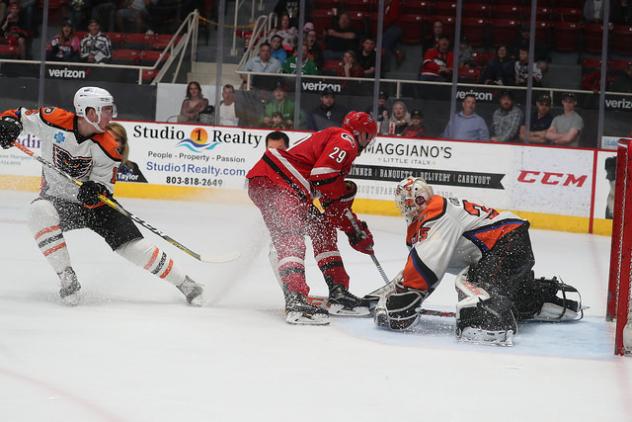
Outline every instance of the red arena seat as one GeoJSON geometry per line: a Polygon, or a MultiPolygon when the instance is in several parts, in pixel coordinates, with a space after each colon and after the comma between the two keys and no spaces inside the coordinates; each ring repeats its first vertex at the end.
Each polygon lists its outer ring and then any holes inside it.
{"type": "Polygon", "coordinates": [[[516,39],[519,34],[520,26],[520,21],[515,20],[511,19],[495,19],[491,21],[492,35],[493,41],[495,45],[506,44],[516,39]]]}
{"type": "Polygon", "coordinates": [[[632,56],[632,26],[616,25],[613,30],[612,45],[612,51],[618,54],[628,56],[632,56]]]}
{"type": "Polygon", "coordinates": [[[110,39],[112,43],[112,47],[113,49],[120,48],[124,47],[126,34],[122,33],[114,32],[108,32],[110,33],[106,33],[106,34],[110,39]]]}
{"type": "Polygon", "coordinates": [[[419,14],[429,16],[436,14],[435,6],[433,2],[429,1],[407,1],[401,5],[402,16],[409,14],[419,14]]]}
{"type": "Polygon", "coordinates": [[[482,47],[485,43],[485,35],[487,27],[487,20],[480,18],[462,18],[462,32],[464,37],[466,37],[472,47],[482,47]]]}
{"type": "Polygon", "coordinates": [[[572,22],[557,22],[553,24],[553,35],[554,33],[553,41],[555,50],[561,52],[574,52],[578,51],[578,46],[579,34],[582,27],[581,24],[572,22]]]}
{"type": "Polygon", "coordinates": [[[456,3],[452,2],[437,2],[435,5],[435,10],[437,15],[450,16],[456,17],[456,3]]]}
{"type": "Polygon", "coordinates": [[[583,30],[584,38],[584,51],[593,54],[600,54],[602,49],[602,43],[603,25],[594,23],[589,23],[584,26],[583,30]]]}
{"type": "Polygon", "coordinates": [[[116,64],[123,64],[138,65],[140,58],[140,51],[136,50],[128,49],[118,49],[112,51],[112,62],[116,64]]]}
{"type": "Polygon", "coordinates": [[[486,18],[490,16],[490,8],[487,4],[483,3],[464,3],[462,12],[464,17],[471,18],[486,18]]]}
{"type": "Polygon", "coordinates": [[[338,0],[314,0],[314,4],[315,8],[322,9],[331,8],[335,8],[340,7],[342,1],[338,0]]]}
{"type": "Polygon", "coordinates": [[[326,10],[314,10],[312,13],[312,22],[314,25],[317,32],[321,33],[325,30],[331,28],[333,24],[334,15],[333,10],[330,9],[326,10]]]}
{"type": "Polygon", "coordinates": [[[402,30],[402,34],[401,41],[407,44],[418,44],[422,41],[423,19],[421,15],[405,15],[400,18],[399,23],[402,30]]]}
{"type": "Polygon", "coordinates": [[[0,58],[13,59],[19,58],[18,57],[18,52],[16,48],[12,46],[8,45],[4,44],[6,45],[0,45],[0,58]]]}
{"type": "Polygon", "coordinates": [[[522,20],[526,19],[529,15],[529,10],[523,6],[511,5],[497,5],[492,8],[492,16],[496,19],[522,20]]]}
{"type": "Polygon", "coordinates": [[[150,49],[156,38],[156,35],[147,35],[143,33],[130,33],[126,34],[124,40],[126,48],[135,49],[150,49]]]}
{"type": "Polygon", "coordinates": [[[158,71],[156,70],[143,70],[142,73],[142,81],[145,83],[151,83],[158,73],[158,71]]]}
{"type": "Polygon", "coordinates": [[[371,12],[377,10],[377,6],[373,0],[346,0],[344,3],[345,8],[349,11],[356,12],[371,12]]]}
{"type": "Polygon", "coordinates": [[[459,71],[459,82],[465,82],[476,83],[480,80],[481,70],[480,68],[462,67],[459,71]]]}
{"type": "Polygon", "coordinates": [[[360,33],[364,33],[366,28],[366,24],[368,24],[369,17],[366,13],[353,11],[348,13],[351,21],[351,27],[356,31],[360,33]]]}
{"type": "Polygon", "coordinates": [[[552,15],[553,19],[558,20],[565,22],[579,22],[582,17],[582,10],[577,8],[557,8],[552,10],[552,15]]]}
{"type": "MultiPolygon", "coordinates": [[[[148,51],[142,51],[140,55],[140,61],[141,65],[148,66],[153,66],[159,59],[162,52],[158,51],[146,50],[148,51]]],[[[169,58],[169,54],[166,52],[163,58],[163,61],[169,58]]]]}

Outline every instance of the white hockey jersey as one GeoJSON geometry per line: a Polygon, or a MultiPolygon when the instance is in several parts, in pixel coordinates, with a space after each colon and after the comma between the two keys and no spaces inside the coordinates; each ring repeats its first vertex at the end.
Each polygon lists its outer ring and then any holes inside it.
{"type": "MultiPolygon", "coordinates": [[[[59,108],[44,107],[38,110],[32,110],[24,108],[5,111],[1,116],[10,116],[19,120],[23,126],[23,131],[35,136],[41,140],[41,156],[69,175],[81,181],[93,181],[103,184],[111,193],[116,179],[117,170],[122,158],[116,141],[108,132],[93,135],[87,139],[78,133],[77,126],[78,118],[75,114],[59,108]]],[[[78,187],[49,168],[43,167],[43,172],[41,193],[74,202],[79,202],[77,199],[78,187]]]]}
{"type": "Polygon", "coordinates": [[[468,201],[434,195],[429,201],[426,209],[408,226],[406,242],[411,250],[403,273],[403,282],[404,286],[426,291],[432,291],[447,272],[456,274],[468,266],[477,262],[482,258],[483,254],[493,248],[497,241],[505,235],[527,222],[508,212],[500,212],[468,201]]]}

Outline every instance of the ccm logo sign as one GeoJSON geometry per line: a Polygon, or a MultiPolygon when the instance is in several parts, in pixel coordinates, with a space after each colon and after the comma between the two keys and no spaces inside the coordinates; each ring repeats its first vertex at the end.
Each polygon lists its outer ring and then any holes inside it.
{"type": "Polygon", "coordinates": [[[545,185],[556,185],[582,187],[586,181],[588,177],[587,175],[582,175],[578,176],[568,173],[546,172],[523,170],[521,170],[517,180],[522,183],[537,183],[545,185]]]}

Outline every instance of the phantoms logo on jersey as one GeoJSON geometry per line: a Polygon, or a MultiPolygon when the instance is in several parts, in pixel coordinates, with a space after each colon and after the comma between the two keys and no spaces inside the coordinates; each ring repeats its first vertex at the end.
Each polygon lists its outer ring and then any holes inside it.
{"type": "Polygon", "coordinates": [[[56,168],[58,168],[65,172],[74,178],[80,179],[87,176],[91,170],[93,161],[91,157],[74,157],[68,153],[68,152],[56,145],[53,145],[53,162],[56,168]]]}

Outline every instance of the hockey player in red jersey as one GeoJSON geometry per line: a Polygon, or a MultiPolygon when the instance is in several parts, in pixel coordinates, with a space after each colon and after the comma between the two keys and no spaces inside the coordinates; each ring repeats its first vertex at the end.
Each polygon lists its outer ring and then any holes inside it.
{"type": "Polygon", "coordinates": [[[337,249],[335,236],[323,235],[324,227],[334,226],[346,233],[353,248],[365,254],[372,254],[373,238],[366,224],[349,212],[355,193],[355,184],[344,181],[356,156],[373,140],[377,133],[377,124],[369,114],[361,112],[351,112],[344,117],[342,128],[329,128],[315,133],[286,151],[274,149],[267,150],[264,155],[247,174],[249,196],[259,209],[269,230],[278,260],[277,270],[284,288],[286,307],[286,319],[290,324],[328,324],[328,311],[307,302],[309,288],[305,280],[304,258],[305,252],[304,236],[309,235],[312,239],[316,260],[327,281],[329,289],[329,303],[341,306],[350,310],[366,306],[365,302],[348,292],[349,279],[337,249]],[[314,215],[312,201],[315,196],[319,198],[325,209],[324,215],[314,215]],[[360,232],[354,231],[354,225],[360,228],[360,232]]]}
{"type": "Polygon", "coordinates": [[[577,289],[556,280],[535,279],[533,273],[534,258],[528,231],[529,223],[508,212],[501,212],[467,201],[435,195],[431,187],[421,178],[408,177],[397,185],[395,199],[408,224],[406,240],[410,253],[403,271],[390,284],[367,296],[368,299],[378,300],[375,310],[375,321],[379,326],[399,330],[408,328],[417,320],[423,302],[436,288],[446,272],[458,273],[455,285],[459,298],[457,306],[457,337],[465,341],[510,345],[517,330],[517,321],[528,320],[562,321],[582,318],[581,302],[577,289]],[[573,294],[577,300],[568,299],[573,294]]]}
{"type": "Polygon", "coordinates": [[[38,110],[20,108],[3,112],[0,116],[0,146],[6,149],[11,147],[21,132],[31,133],[41,139],[41,156],[59,169],[82,182],[79,188],[51,169],[44,168],[40,195],[31,204],[28,217],[28,224],[40,250],[59,277],[61,286],[59,293],[65,303],[75,305],[79,300],[80,283],[72,267],[63,232],[75,229],[88,228],[100,235],[114,251],[131,262],[174,285],[183,293],[190,304],[202,305],[202,287],[185,275],[166,252],[148,242],[130,219],[107,206],[99,199],[99,195],[111,196],[122,156],[116,140],[106,129],[112,118],[117,116],[113,96],[103,88],[85,87],[78,90],[74,97],[75,113],[56,108],[45,107],[38,110]]]}

